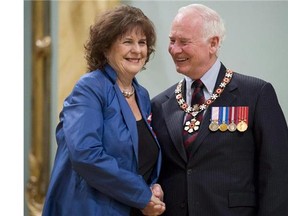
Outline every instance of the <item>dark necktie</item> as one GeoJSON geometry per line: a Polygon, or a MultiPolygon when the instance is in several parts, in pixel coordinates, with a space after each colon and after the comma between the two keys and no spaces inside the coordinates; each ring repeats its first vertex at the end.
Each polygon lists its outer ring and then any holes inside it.
{"type": "MultiPolygon", "coordinates": [[[[195,106],[196,104],[200,105],[204,103],[205,103],[205,99],[204,95],[203,90],[204,85],[200,79],[194,81],[191,87],[194,88],[193,95],[192,93],[191,107],[195,106]]],[[[185,130],[183,130],[183,140],[187,155],[188,155],[188,159],[190,156],[191,148],[193,143],[198,135],[199,129],[195,131],[194,131],[191,133],[189,133],[185,130]]],[[[202,111],[196,116],[196,120],[200,122],[202,122],[201,121],[203,117],[203,111],[202,111]]],[[[186,114],[184,123],[191,120],[193,118],[191,114],[186,114]]]]}

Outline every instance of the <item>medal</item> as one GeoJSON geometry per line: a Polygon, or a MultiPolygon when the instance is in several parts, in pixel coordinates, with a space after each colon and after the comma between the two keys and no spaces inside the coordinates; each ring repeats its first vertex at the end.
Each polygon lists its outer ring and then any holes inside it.
{"type": "Polygon", "coordinates": [[[220,115],[220,120],[222,120],[222,122],[219,126],[219,130],[223,132],[227,130],[228,128],[226,123],[228,114],[227,111],[230,110],[226,108],[228,107],[220,107],[220,113],[219,111],[220,115]]]}
{"type": "Polygon", "coordinates": [[[237,125],[233,122],[232,122],[228,125],[228,129],[231,133],[232,132],[236,131],[237,127],[237,125]]]}
{"type": "Polygon", "coordinates": [[[219,127],[218,122],[219,121],[212,121],[209,126],[209,129],[212,131],[217,131],[219,127]]]}
{"type": "Polygon", "coordinates": [[[217,131],[219,127],[218,123],[219,111],[219,107],[212,107],[211,114],[211,122],[209,126],[209,129],[212,131],[217,131]]]}
{"type": "Polygon", "coordinates": [[[243,132],[247,130],[248,126],[248,107],[246,106],[240,106],[242,107],[237,107],[238,115],[238,119],[237,130],[241,132],[243,132]]]}
{"type": "Polygon", "coordinates": [[[242,132],[246,131],[248,127],[247,124],[243,121],[242,121],[238,123],[237,126],[237,130],[241,132],[242,132]]]}
{"type": "Polygon", "coordinates": [[[199,121],[194,118],[193,119],[186,121],[184,125],[184,130],[188,132],[189,133],[191,133],[198,130],[200,126],[200,121],[199,121]]]}
{"type": "Polygon", "coordinates": [[[223,132],[227,130],[228,129],[227,124],[223,123],[219,125],[219,130],[223,132]]]}
{"type": "Polygon", "coordinates": [[[229,107],[229,122],[230,122],[228,126],[228,129],[231,133],[232,132],[236,131],[237,127],[235,123],[234,124],[235,120],[235,107],[229,107]]]}

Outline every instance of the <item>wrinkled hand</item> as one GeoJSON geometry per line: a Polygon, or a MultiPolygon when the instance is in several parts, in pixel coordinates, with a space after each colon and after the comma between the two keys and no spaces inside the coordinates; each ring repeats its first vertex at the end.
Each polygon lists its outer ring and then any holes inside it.
{"type": "Polygon", "coordinates": [[[150,201],[145,208],[141,210],[144,215],[150,216],[154,216],[161,215],[165,210],[165,203],[161,202],[163,201],[164,194],[162,189],[160,185],[159,184],[155,184],[151,187],[152,195],[152,196],[150,201]]]}
{"type": "Polygon", "coordinates": [[[161,215],[165,210],[165,203],[164,203],[157,197],[153,194],[149,202],[144,209],[141,210],[141,212],[145,215],[150,216],[154,216],[161,215]]]}

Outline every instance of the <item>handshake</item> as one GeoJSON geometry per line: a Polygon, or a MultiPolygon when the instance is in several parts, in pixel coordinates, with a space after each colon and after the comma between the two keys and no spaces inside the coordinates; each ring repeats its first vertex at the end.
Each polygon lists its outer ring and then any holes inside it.
{"type": "Polygon", "coordinates": [[[145,215],[150,216],[155,216],[160,215],[166,210],[164,201],[163,203],[163,198],[164,194],[160,185],[159,184],[155,184],[151,187],[152,195],[152,196],[149,202],[145,207],[145,208],[140,211],[145,215]]]}

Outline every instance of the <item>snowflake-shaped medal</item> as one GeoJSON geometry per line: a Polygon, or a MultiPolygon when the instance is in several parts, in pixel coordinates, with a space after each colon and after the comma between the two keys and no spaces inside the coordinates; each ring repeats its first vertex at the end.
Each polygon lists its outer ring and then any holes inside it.
{"type": "Polygon", "coordinates": [[[200,126],[200,121],[199,121],[194,118],[193,119],[186,121],[184,126],[184,130],[188,132],[189,133],[191,133],[198,130],[200,126]]]}

